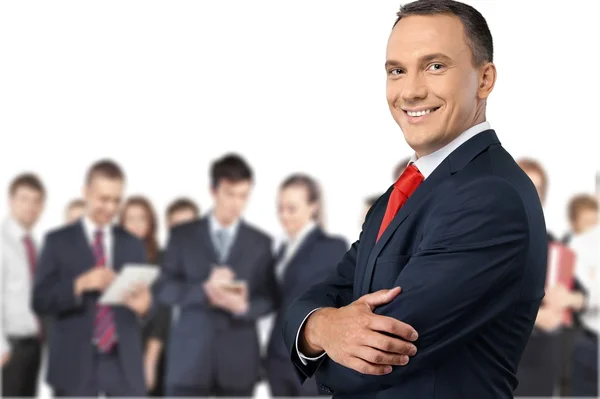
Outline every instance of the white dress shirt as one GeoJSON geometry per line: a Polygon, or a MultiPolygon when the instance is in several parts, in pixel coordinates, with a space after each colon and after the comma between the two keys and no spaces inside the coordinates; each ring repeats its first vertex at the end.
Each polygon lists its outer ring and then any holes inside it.
{"type": "Polygon", "coordinates": [[[587,292],[586,300],[587,304],[586,308],[581,315],[581,320],[584,327],[598,334],[600,333],[600,293],[599,289],[600,281],[600,225],[585,233],[574,237],[569,245],[572,248],[576,255],[575,275],[581,284],[587,292]]]}
{"type": "MultiPolygon", "coordinates": [[[[409,163],[414,163],[426,180],[440,164],[455,150],[461,145],[473,137],[482,132],[491,128],[489,122],[485,121],[474,126],[468,129],[445,146],[434,152],[426,156],[418,157],[414,153],[409,163]]],[[[302,363],[306,365],[310,361],[316,361],[326,354],[325,353],[315,358],[310,358],[303,355],[298,348],[299,335],[306,320],[310,315],[318,309],[314,309],[307,315],[301,324],[296,337],[296,350],[302,363]]]]}
{"type": "Polygon", "coordinates": [[[103,246],[106,262],[105,266],[111,268],[113,267],[113,261],[112,257],[114,250],[113,246],[114,240],[113,234],[112,225],[106,225],[102,227],[99,227],[85,215],[82,219],[83,228],[88,242],[91,248],[93,248],[95,240],[95,235],[97,230],[102,230],[103,234],[103,246]]]}
{"type": "Polygon", "coordinates": [[[281,281],[285,272],[290,261],[296,253],[298,249],[307,237],[317,226],[316,222],[311,221],[306,225],[297,233],[295,237],[291,237],[287,236],[283,242],[283,245],[286,245],[284,254],[281,259],[276,266],[276,274],[277,278],[281,281]]]}
{"type": "Polygon", "coordinates": [[[38,320],[31,307],[31,300],[33,285],[29,260],[26,248],[23,239],[29,233],[10,216],[2,225],[2,252],[2,259],[1,263],[2,273],[2,285],[0,306],[2,311],[2,319],[0,339],[0,352],[3,354],[11,351],[10,344],[7,337],[30,337],[38,335],[39,331],[38,320]]]}

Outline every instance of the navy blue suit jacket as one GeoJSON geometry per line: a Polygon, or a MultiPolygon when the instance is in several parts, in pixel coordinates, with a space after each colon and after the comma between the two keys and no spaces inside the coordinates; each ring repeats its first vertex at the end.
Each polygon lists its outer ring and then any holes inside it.
{"type": "Polygon", "coordinates": [[[273,270],[272,242],[269,236],[241,221],[225,264],[232,268],[238,279],[247,280],[250,299],[250,310],[243,316],[234,316],[213,306],[205,294],[203,285],[210,275],[213,266],[219,264],[215,249],[211,240],[208,218],[174,227],[171,233],[165,256],[161,277],[156,289],[158,300],[166,304],[179,307],[180,313],[172,327],[167,355],[167,385],[205,390],[210,390],[216,381],[222,389],[245,390],[251,388],[259,379],[260,354],[256,323],[259,317],[273,311],[276,288],[273,270]]]}
{"type": "MultiPolygon", "coordinates": [[[[48,382],[54,389],[71,392],[86,383],[95,371],[94,361],[97,350],[92,343],[94,321],[96,314],[96,303],[100,293],[85,292],[78,300],[74,293],[74,282],[77,277],[94,267],[95,259],[81,221],[48,233],[37,267],[33,297],[33,310],[41,316],[53,316],[54,323],[49,345],[48,382]]],[[[126,307],[117,306],[113,308],[118,340],[118,354],[127,380],[134,391],[142,395],[146,392],[143,368],[141,322],[135,313],[126,307]]],[[[117,273],[125,263],[146,263],[145,249],[142,242],[119,227],[113,227],[113,268],[117,273]]]]}
{"type": "Polygon", "coordinates": [[[378,241],[376,239],[392,187],[375,203],[368,214],[360,236],[337,267],[337,271],[325,282],[315,286],[293,304],[288,313],[284,329],[285,342],[302,379],[315,373],[321,392],[334,393],[336,397],[377,398],[510,398],[517,384],[516,372],[524,348],[531,333],[544,290],[547,253],[547,236],[541,205],[533,184],[501,145],[495,133],[490,129],[473,137],[450,154],[417,189],[401,209],[378,241]],[[390,303],[376,309],[375,313],[392,317],[412,325],[420,335],[416,343],[419,352],[404,366],[394,367],[390,374],[382,376],[365,375],[339,365],[326,356],[320,361],[303,366],[294,348],[296,334],[305,316],[316,307],[339,307],[347,305],[365,294],[401,285],[402,293],[390,303]]]}
{"type": "Polygon", "coordinates": [[[285,345],[282,332],[285,313],[294,300],[300,296],[316,283],[323,281],[332,273],[348,248],[346,241],[342,239],[326,235],[321,228],[317,227],[307,235],[290,260],[284,272],[282,280],[278,285],[278,303],[276,316],[269,342],[267,355],[269,359],[277,359],[289,361],[289,352],[285,345]]]}

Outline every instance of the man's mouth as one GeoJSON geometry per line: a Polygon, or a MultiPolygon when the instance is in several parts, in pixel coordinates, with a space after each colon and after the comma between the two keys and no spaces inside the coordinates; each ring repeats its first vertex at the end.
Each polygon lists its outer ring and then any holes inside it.
{"type": "Polygon", "coordinates": [[[435,107],[431,108],[418,110],[404,110],[407,114],[408,116],[413,117],[419,117],[427,115],[435,111],[441,107],[435,107]]]}

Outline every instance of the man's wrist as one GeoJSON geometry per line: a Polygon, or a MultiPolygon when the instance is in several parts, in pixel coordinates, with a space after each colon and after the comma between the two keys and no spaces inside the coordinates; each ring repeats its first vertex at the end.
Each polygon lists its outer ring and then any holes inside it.
{"type": "Polygon", "coordinates": [[[79,297],[84,292],[85,288],[85,276],[81,276],[77,278],[76,279],[74,285],[74,292],[76,297],[79,297]]]}
{"type": "Polygon", "coordinates": [[[585,297],[582,292],[575,291],[577,292],[573,292],[570,296],[570,302],[569,307],[577,311],[581,310],[584,307],[585,303],[585,297]]]}
{"type": "Polygon", "coordinates": [[[321,355],[325,350],[321,343],[322,334],[320,326],[322,325],[321,321],[324,319],[329,311],[334,310],[333,308],[324,308],[317,310],[309,316],[304,325],[300,334],[301,340],[300,338],[299,347],[301,353],[308,357],[315,357],[321,355]]]}

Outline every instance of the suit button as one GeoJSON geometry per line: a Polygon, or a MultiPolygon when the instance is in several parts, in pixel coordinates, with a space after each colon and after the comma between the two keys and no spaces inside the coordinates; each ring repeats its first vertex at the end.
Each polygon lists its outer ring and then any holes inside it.
{"type": "Polygon", "coordinates": [[[332,393],[331,389],[328,387],[322,384],[319,384],[319,388],[324,392],[330,394],[332,393]]]}

